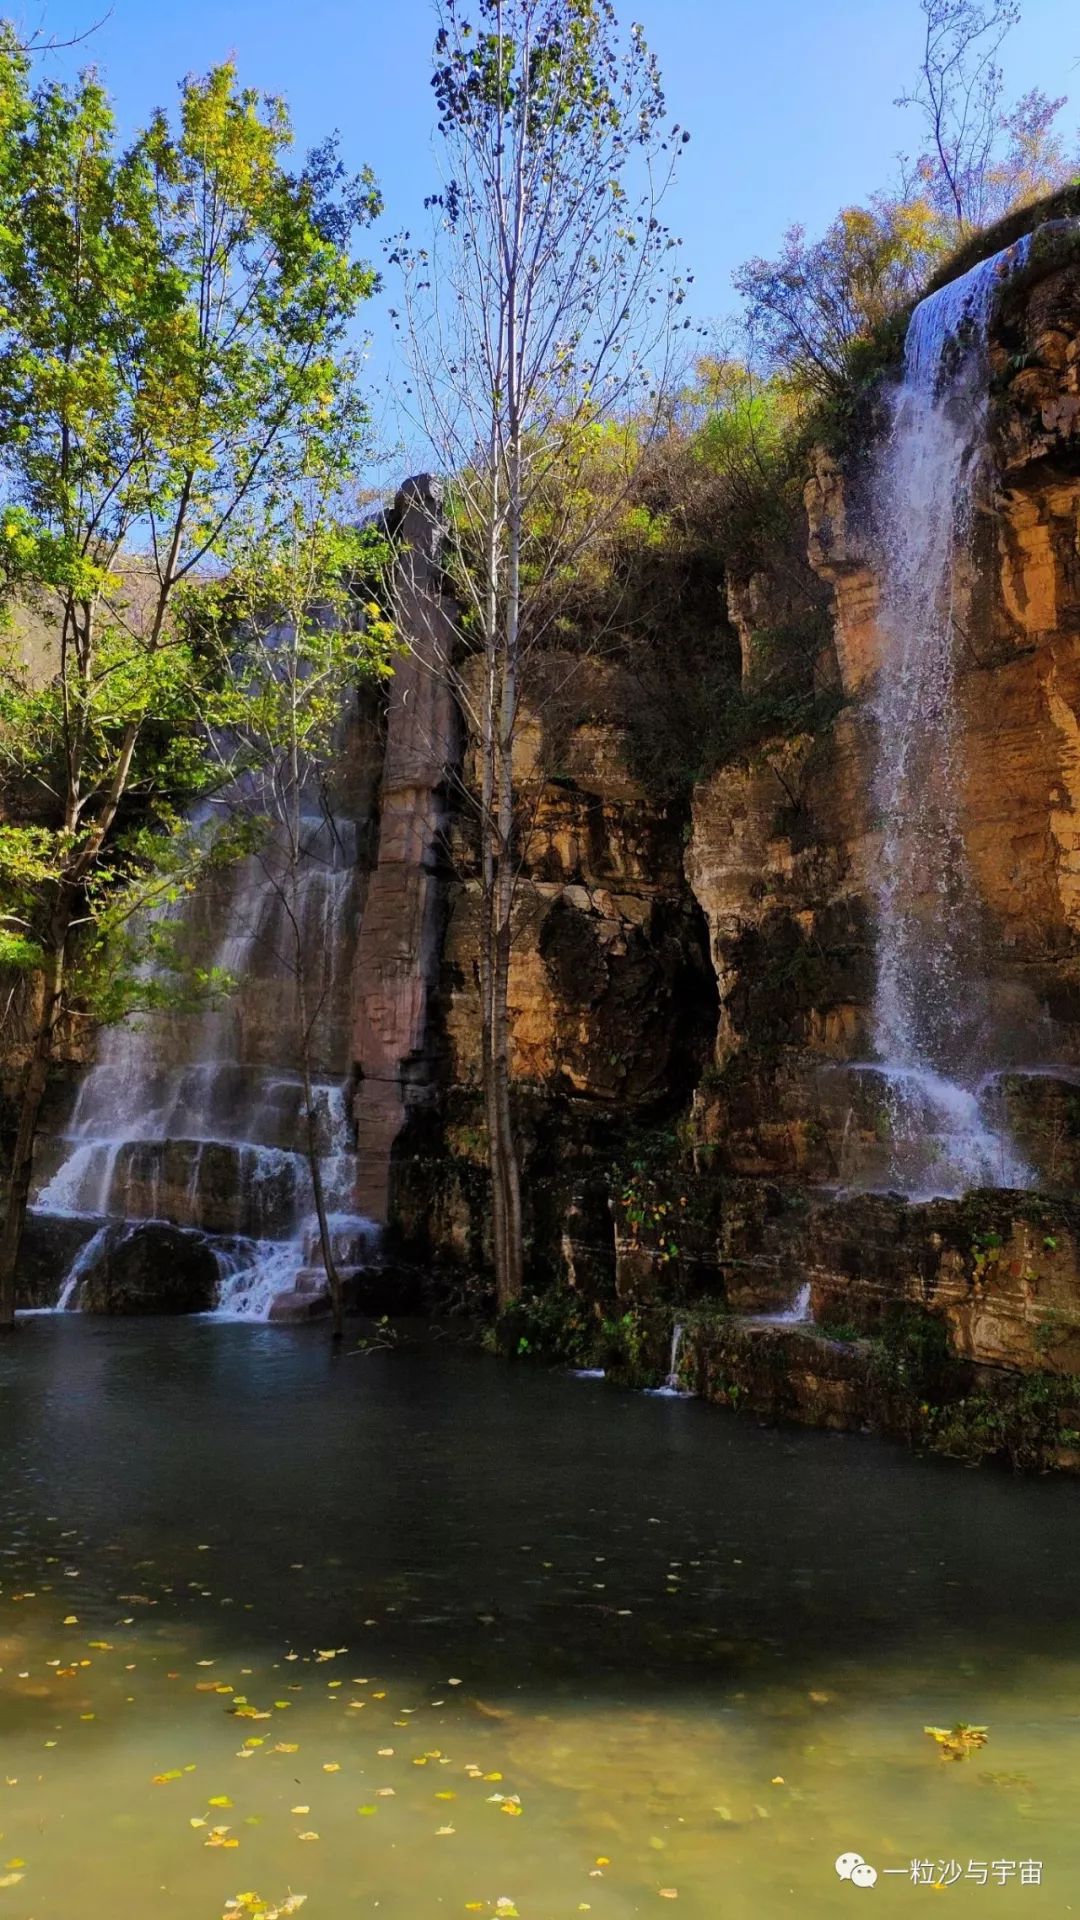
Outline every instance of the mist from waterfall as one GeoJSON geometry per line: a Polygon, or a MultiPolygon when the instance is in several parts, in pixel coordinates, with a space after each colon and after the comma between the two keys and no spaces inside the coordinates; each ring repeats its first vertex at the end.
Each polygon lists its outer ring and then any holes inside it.
{"type": "Polygon", "coordinates": [[[1025,1187],[1033,1178],[1005,1134],[988,1121],[979,1087],[997,1063],[988,992],[980,973],[979,906],[962,835],[957,690],[958,656],[957,559],[970,549],[978,491],[984,479],[989,377],[987,345],[991,310],[1003,277],[1023,264],[1030,243],[1026,238],[924,299],[914,311],[906,337],[902,379],[894,397],[891,429],[875,475],[873,508],[881,588],[879,620],[884,646],[872,706],[878,736],[873,798],[883,837],[875,872],[878,953],[871,1028],[891,1140],[890,1184],[917,1196],[955,1195],[977,1186],[1025,1187]]]}

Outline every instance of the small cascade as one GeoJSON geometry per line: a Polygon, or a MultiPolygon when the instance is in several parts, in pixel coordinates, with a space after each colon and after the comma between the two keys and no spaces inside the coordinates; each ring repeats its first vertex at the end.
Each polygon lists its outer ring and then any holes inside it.
{"type": "Polygon", "coordinates": [[[673,1327],[669,1359],[669,1369],[664,1383],[661,1387],[649,1390],[656,1396],[669,1397],[693,1397],[679,1384],[679,1357],[685,1330],[682,1322],[676,1322],[673,1327]]]}
{"type": "Polygon", "coordinates": [[[751,1316],[749,1323],[756,1326],[810,1326],[814,1324],[811,1306],[811,1284],[805,1281],[799,1288],[790,1306],[782,1311],[751,1316]]]}
{"type": "Polygon", "coordinates": [[[1025,238],[925,299],[914,311],[906,337],[903,377],[894,399],[892,427],[877,472],[874,504],[881,584],[880,619],[884,648],[873,705],[877,729],[877,761],[873,797],[883,836],[876,874],[878,965],[872,1024],[879,1103],[888,1133],[890,1159],[882,1182],[915,1197],[959,1194],[974,1186],[1029,1187],[1033,1177],[1008,1138],[987,1118],[978,1088],[998,1058],[988,993],[980,975],[979,909],[961,831],[957,725],[957,557],[969,550],[986,440],[989,322],[1001,280],[1024,263],[1030,242],[1025,238]]]}
{"type": "Polygon", "coordinates": [[[75,1258],[62,1287],[56,1303],[55,1312],[76,1311],[78,1304],[78,1291],[82,1280],[105,1251],[112,1231],[111,1226],[106,1225],[98,1228],[84,1244],[75,1258]]]}
{"type": "MultiPolygon", "coordinates": [[[[77,1308],[80,1283],[126,1230],[163,1224],[182,1228],[213,1253],[219,1277],[216,1311],[224,1317],[266,1319],[278,1297],[295,1293],[313,1311],[326,1296],[309,1160],[293,950],[286,903],[270,847],[210,881],[179,907],[180,933],[193,962],[229,974],[236,988],[210,1011],[150,1014],[103,1034],[97,1063],[84,1074],[70,1118],[61,1133],[44,1143],[42,1178],[32,1205],[37,1215],[87,1222],[90,1231],[60,1287],[57,1309],[77,1308]]],[[[345,1083],[350,1053],[349,978],[357,908],[357,832],[353,822],[317,813],[304,822],[304,853],[296,899],[313,1020],[320,1167],[335,1256],[343,1270],[354,1270],[371,1258],[375,1229],[355,1210],[356,1162],[345,1083]]]]}
{"type": "Polygon", "coordinates": [[[800,1325],[812,1323],[811,1300],[811,1287],[809,1282],[804,1282],[800,1287],[790,1308],[776,1316],[776,1324],[787,1324],[800,1325]]]}

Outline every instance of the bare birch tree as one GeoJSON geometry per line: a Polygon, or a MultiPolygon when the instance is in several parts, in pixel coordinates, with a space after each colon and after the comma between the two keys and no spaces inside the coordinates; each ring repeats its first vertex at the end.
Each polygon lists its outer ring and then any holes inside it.
{"type": "Polygon", "coordinates": [[[449,483],[449,567],[463,606],[463,633],[483,661],[479,675],[457,676],[456,685],[479,755],[480,926],[477,961],[481,1003],[483,1093],[491,1175],[494,1262],[500,1306],[521,1294],[524,1261],[520,1169],[512,1109],[508,995],[515,887],[523,853],[521,808],[513,761],[525,668],[556,622],[560,587],[624,504],[639,457],[662,419],[675,317],[685,295],[673,237],[657,216],[686,134],[668,123],[657,65],[637,25],[622,34],[609,0],[476,0],[470,18],[456,0],[440,0],[433,70],[444,185],[430,202],[435,228],[430,248],[399,240],[393,256],[405,283],[400,322],[409,347],[415,413],[449,483]],[[597,437],[614,424],[611,465],[618,470],[591,503],[575,485],[595,457],[597,437]]]}

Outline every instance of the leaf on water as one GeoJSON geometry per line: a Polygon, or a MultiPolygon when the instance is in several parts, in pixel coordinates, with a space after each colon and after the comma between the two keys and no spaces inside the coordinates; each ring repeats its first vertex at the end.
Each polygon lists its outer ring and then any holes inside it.
{"type": "Polygon", "coordinates": [[[302,1841],[318,1841],[319,1835],[316,1831],[308,1830],[299,1833],[297,1837],[302,1841]]]}
{"type": "Polygon", "coordinates": [[[455,1835],[456,1829],[451,1825],[444,1825],[436,1830],[437,1837],[455,1835]]]}
{"type": "Polygon", "coordinates": [[[969,1754],[985,1745],[988,1737],[988,1727],[958,1723],[949,1730],[930,1726],[924,1727],[923,1731],[936,1742],[944,1759],[958,1762],[964,1760],[969,1754]]]}
{"type": "Polygon", "coordinates": [[[329,1762],[322,1765],[322,1771],[329,1773],[333,1773],[341,1770],[340,1763],[334,1762],[329,1762]]]}
{"type": "Polygon", "coordinates": [[[356,1808],[358,1815],[370,1816],[375,1814],[378,1810],[372,1805],[367,1805],[356,1808]]]}
{"type": "Polygon", "coordinates": [[[377,1790],[377,1797],[395,1797],[395,1790],[391,1787],[385,1787],[377,1790]]]}
{"type": "Polygon", "coordinates": [[[200,1817],[191,1817],[188,1824],[194,1829],[199,1829],[205,1827],[207,1823],[205,1819],[200,1817]]]}
{"type": "Polygon", "coordinates": [[[13,1886],[19,1883],[24,1877],[23,1873],[15,1872],[0,1876],[0,1888],[5,1888],[13,1886]]]}
{"type": "Polygon", "coordinates": [[[64,1618],[63,1623],[66,1626],[70,1626],[78,1624],[78,1617],[74,1615],[69,1615],[64,1618]]]}
{"type": "Polygon", "coordinates": [[[212,1807],[223,1808],[231,1808],[233,1804],[229,1796],[225,1795],[210,1797],[207,1804],[212,1807]]]}
{"type": "Polygon", "coordinates": [[[660,1897],[667,1899],[674,1899],[678,1898],[678,1890],[674,1888],[662,1888],[658,1890],[660,1897]]]}
{"type": "Polygon", "coordinates": [[[181,1769],[173,1769],[166,1772],[153,1776],[151,1783],[157,1785],[165,1784],[183,1778],[183,1773],[181,1769]]]}

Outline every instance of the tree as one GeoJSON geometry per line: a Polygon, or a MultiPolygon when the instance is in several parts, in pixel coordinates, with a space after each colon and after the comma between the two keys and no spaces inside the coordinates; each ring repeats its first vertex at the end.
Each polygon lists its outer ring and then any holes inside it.
{"type": "Polygon", "coordinates": [[[284,949],[275,953],[293,983],[305,1121],[305,1145],[336,1342],[342,1338],[344,1303],[325,1191],[314,1079],[313,1034],[322,1010],[322,955],[312,955],[305,937],[302,890],[314,857],[312,816],[333,830],[332,787],[347,694],[362,680],[388,671],[393,629],[371,591],[389,558],[389,545],[379,528],[347,526],[338,516],[340,475],[352,470],[363,445],[356,432],[339,420],[332,437],[311,447],[303,486],[279,512],[246,517],[247,542],[235,541],[229,577],[194,590],[184,611],[203,646],[212,645],[233,690],[219,708],[231,745],[223,768],[230,784],[221,799],[280,904],[284,949]]]}
{"type": "Polygon", "coordinates": [[[479,749],[480,936],[478,953],[485,1116],[491,1174],[494,1263],[501,1305],[521,1293],[524,1261],[520,1169],[511,1102],[508,992],[515,890],[525,838],[513,763],[524,667],[554,628],[560,587],[625,496],[634,465],[661,416],[671,320],[683,297],[672,237],[657,215],[685,134],[668,124],[657,67],[638,26],[622,37],[609,0],[478,0],[471,20],[456,0],[440,0],[433,78],[446,184],[434,198],[435,232],[430,252],[402,239],[393,255],[405,275],[404,317],[421,422],[451,485],[450,571],[463,603],[463,633],[481,660],[479,675],[458,675],[458,693],[479,749]],[[604,423],[633,416],[634,432],[624,434],[620,483],[606,487],[594,510],[564,512],[558,502],[582,497],[572,484],[604,423]]]}
{"type": "Polygon", "coordinates": [[[214,774],[205,723],[214,674],[175,618],[177,595],[202,573],[228,572],[235,530],[262,502],[286,498],[310,451],[354,398],[356,369],[345,331],[375,276],[351,257],[352,234],[380,205],[370,177],[347,178],[331,143],[294,173],[284,166],[291,133],[285,104],[240,88],[230,64],[184,82],[175,124],[163,111],[123,150],[107,98],[94,76],[31,86],[27,56],[6,29],[0,44],[0,572],[7,593],[32,600],[47,640],[36,670],[11,653],[0,681],[7,818],[28,824],[7,829],[0,873],[7,953],[27,973],[32,1029],[0,1244],[0,1328],[13,1324],[15,1276],[42,1098],[60,1024],[71,999],[73,934],[87,944],[134,881],[171,862],[176,803],[214,774]]]}
{"type": "Polygon", "coordinates": [[[866,206],[842,210],[819,240],[808,240],[802,226],[789,228],[777,259],[753,258],[736,271],[733,284],[744,297],[750,337],[770,370],[786,373],[803,393],[817,399],[830,399],[843,391],[850,377],[853,350],[870,338],[892,314],[917,298],[946,245],[939,221],[926,197],[894,200],[879,195],[866,206]]]}
{"type": "Polygon", "coordinates": [[[1019,0],[920,0],[925,32],[916,84],[896,102],[920,109],[927,130],[927,148],[904,168],[908,190],[925,196],[943,223],[950,244],[955,245],[971,231],[1064,182],[1076,168],[1064,152],[1054,125],[1066,98],[1053,99],[1034,89],[1008,110],[1004,104],[1004,77],[997,57],[1010,30],[1020,20],[1019,0]]]}

